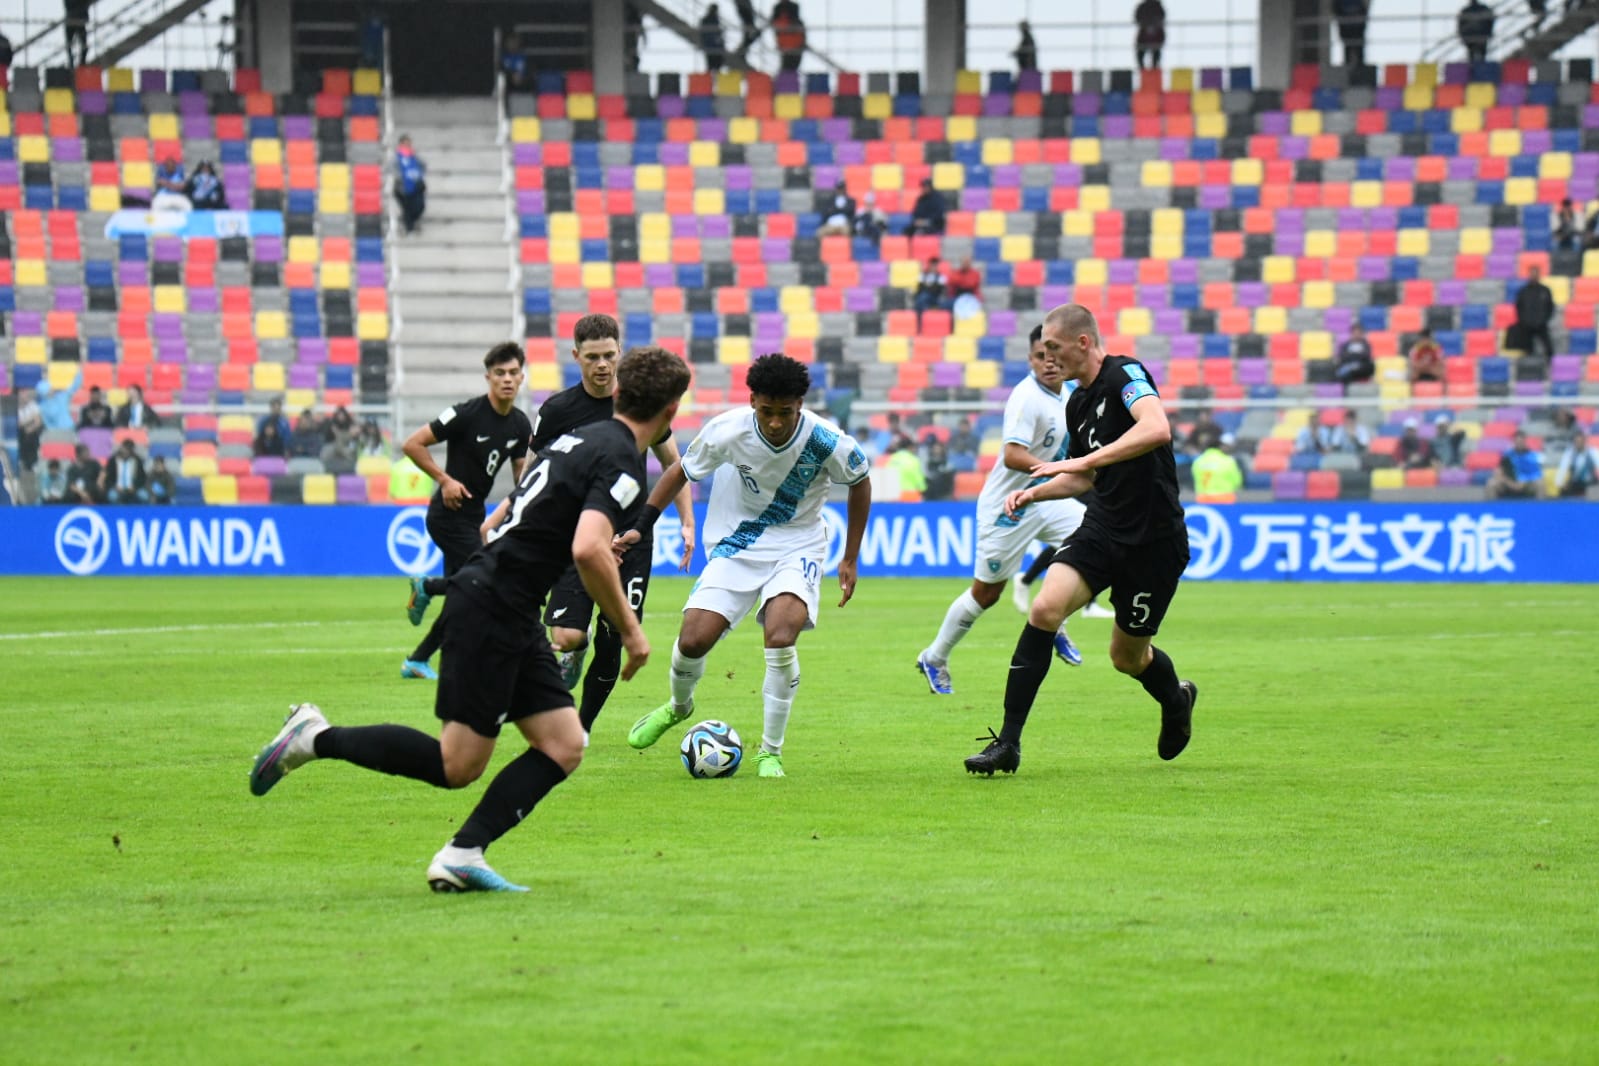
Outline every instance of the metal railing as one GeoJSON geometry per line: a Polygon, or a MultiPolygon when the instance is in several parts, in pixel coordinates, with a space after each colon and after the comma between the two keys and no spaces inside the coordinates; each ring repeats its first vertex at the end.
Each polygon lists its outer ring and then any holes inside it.
{"type": "MultiPolygon", "coordinates": [[[[231,38],[233,3],[229,0],[216,0],[163,32],[160,37],[127,56],[124,65],[178,69],[208,69],[231,68],[234,63],[234,45],[231,38]]],[[[23,15],[19,17],[0,17],[0,23],[14,43],[14,66],[43,68],[67,66],[67,52],[64,18],[23,15]]],[[[130,0],[115,11],[107,11],[108,3],[92,5],[87,28],[89,56],[93,59],[178,5],[176,0],[130,0]]]]}

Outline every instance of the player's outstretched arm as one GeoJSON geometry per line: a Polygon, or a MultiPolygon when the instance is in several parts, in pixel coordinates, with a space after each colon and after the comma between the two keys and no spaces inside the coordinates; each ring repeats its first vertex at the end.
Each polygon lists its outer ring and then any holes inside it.
{"type": "MultiPolygon", "coordinates": [[[[1041,500],[1061,499],[1075,497],[1087,492],[1095,484],[1092,474],[1058,474],[1044,483],[1010,493],[1005,500],[1006,513],[1013,517],[1029,504],[1041,500]]],[[[1052,466],[1061,464],[1046,464],[1052,466]]]]}
{"type": "MultiPolygon", "coordinates": [[[[679,517],[683,550],[679,569],[686,572],[691,562],[696,544],[696,524],[692,506],[692,495],[685,478],[682,486],[672,497],[679,517]]],[[[653,451],[663,468],[663,473],[674,466],[681,470],[680,457],[674,440],[669,437],[653,447],[653,451]]]]}
{"type": "MultiPolygon", "coordinates": [[[[676,498],[679,493],[686,493],[687,479],[679,460],[664,470],[650,494],[634,528],[620,532],[613,539],[611,550],[618,561],[624,553],[639,542],[653,527],[655,521],[667,503],[676,498]]],[[[685,553],[685,569],[689,555],[685,553]]]]}
{"type": "Polygon", "coordinates": [[[621,674],[622,680],[629,680],[646,662],[651,649],[636,616],[628,602],[621,583],[618,565],[611,547],[614,531],[610,518],[600,510],[585,510],[581,514],[572,545],[573,560],[586,591],[621,637],[627,656],[621,674]]]}
{"type": "Polygon", "coordinates": [[[1049,476],[1062,473],[1081,474],[1100,468],[1133,459],[1171,443],[1172,433],[1162,402],[1158,396],[1151,394],[1138,398],[1129,410],[1135,424],[1115,440],[1085,455],[1057,463],[1041,464],[1032,471],[1035,476],[1049,476]]]}
{"type": "Polygon", "coordinates": [[[868,520],[871,501],[871,487],[869,479],[864,478],[849,487],[847,502],[847,526],[845,550],[838,567],[838,577],[842,596],[838,606],[844,607],[854,595],[857,578],[857,560],[860,546],[868,520]]]}

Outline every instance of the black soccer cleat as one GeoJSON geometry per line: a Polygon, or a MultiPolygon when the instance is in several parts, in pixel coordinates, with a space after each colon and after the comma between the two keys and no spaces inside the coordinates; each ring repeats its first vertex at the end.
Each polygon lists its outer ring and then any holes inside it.
{"type": "Polygon", "coordinates": [[[1191,738],[1193,708],[1197,702],[1197,686],[1191,680],[1181,680],[1180,685],[1188,697],[1187,706],[1179,712],[1174,713],[1162,708],[1162,725],[1157,747],[1160,758],[1169,761],[1174,759],[1185,749],[1191,738]]]}
{"type": "Polygon", "coordinates": [[[983,751],[964,760],[964,764],[968,773],[979,774],[991,777],[996,770],[1006,773],[1015,773],[1019,767],[1020,759],[1019,746],[1001,739],[990,730],[988,736],[990,741],[983,751]]]}

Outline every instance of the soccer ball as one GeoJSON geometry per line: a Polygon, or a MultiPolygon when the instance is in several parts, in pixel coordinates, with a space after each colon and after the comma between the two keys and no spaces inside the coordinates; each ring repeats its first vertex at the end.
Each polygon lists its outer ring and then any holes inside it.
{"type": "Polygon", "coordinates": [[[738,733],[727,723],[716,720],[706,720],[693,725],[684,736],[680,746],[680,754],[684,767],[693,778],[710,778],[730,776],[736,772],[742,761],[743,747],[738,733]]]}

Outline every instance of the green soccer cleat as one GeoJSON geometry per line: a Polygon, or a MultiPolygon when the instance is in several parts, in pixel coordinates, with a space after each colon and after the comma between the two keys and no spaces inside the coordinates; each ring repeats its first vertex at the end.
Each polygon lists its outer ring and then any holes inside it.
{"type": "Polygon", "coordinates": [[[425,579],[420,577],[411,577],[410,582],[410,592],[407,605],[407,618],[413,626],[419,626],[422,622],[431,599],[430,595],[425,591],[425,579]]]}
{"type": "Polygon", "coordinates": [[[669,701],[639,719],[630,730],[627,739],[630,746],[638,750],[644,750],[656,743],[668,730],[688,717],[692,709],[681,712],[676,711],[673,704],[669,701]]]}
{"type": "Polygon", "coordinates": [[[762,750],[756,754],[757,776],[761,778],[782,778],[786,776],[784,771],[780,754],[762,750]]]}

